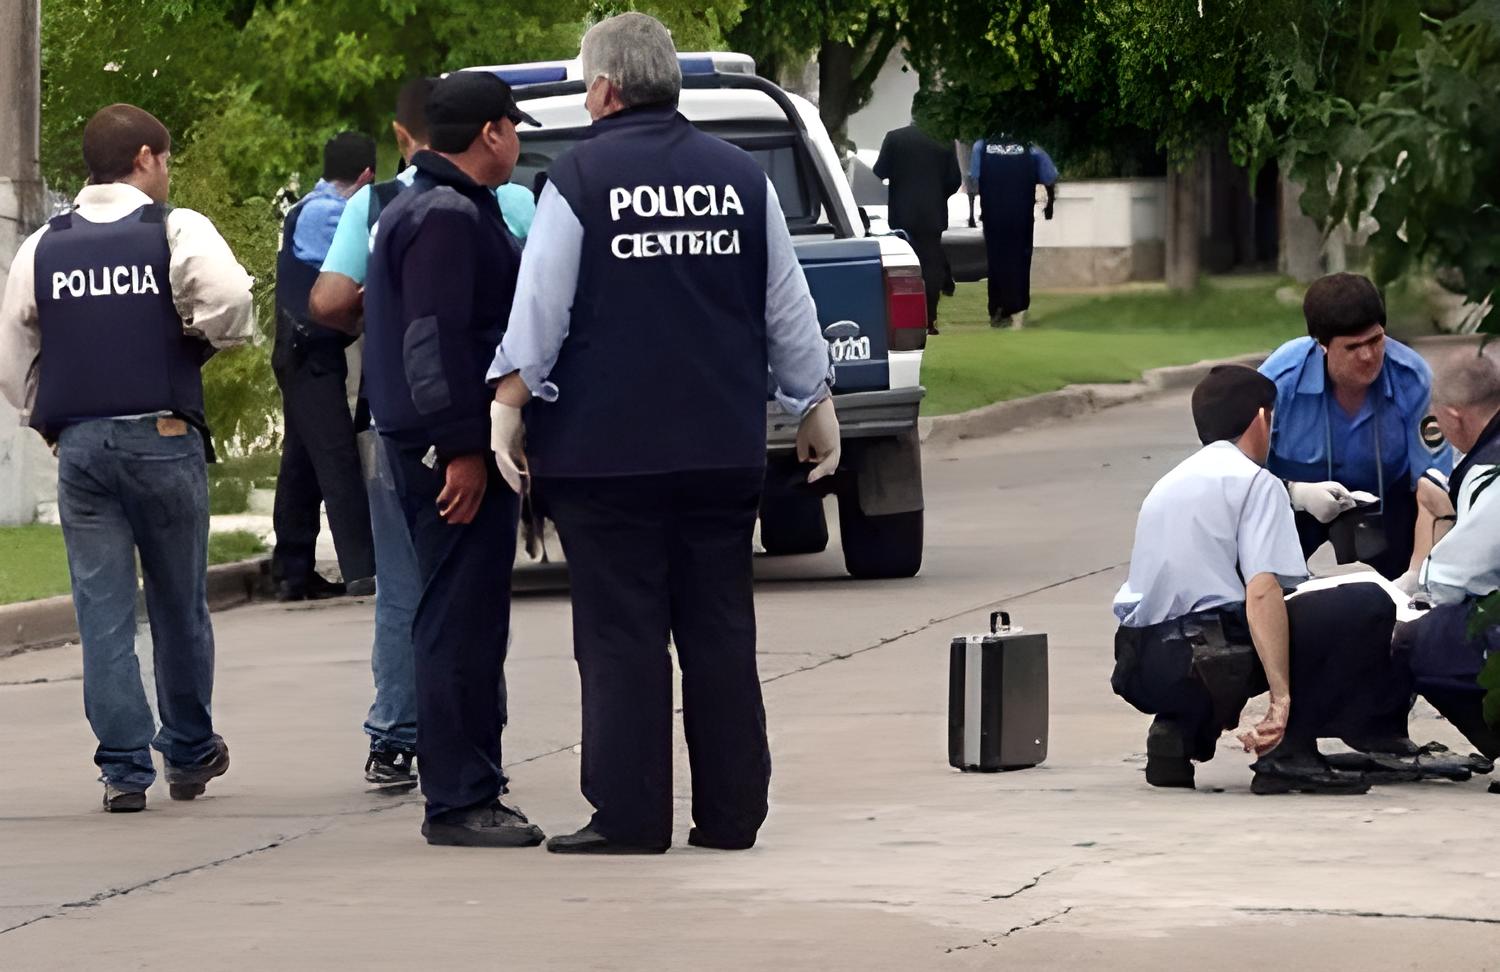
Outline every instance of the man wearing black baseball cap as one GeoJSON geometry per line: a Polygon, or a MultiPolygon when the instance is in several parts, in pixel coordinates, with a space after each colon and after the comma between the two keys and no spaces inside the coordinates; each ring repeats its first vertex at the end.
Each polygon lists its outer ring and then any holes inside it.
{"type": "Polygon", "coordinates": [[[417,757],[427,809],[422,832],[432,844],[499,847],[533,846],[545,839],[541,830],[499,799],[507,781],[501,769],[502,683],[519,500],[499,474],[489,448],[489,389],[485,377],[493,348],[504,332],[514,295],[521,248],[506,226],[492,190],[509,179],[520,151],[515,125],[531,119],[517,108],[508,84],[487,72],[457,72],[436,83],[426,103],[431,150],[415,153],[413,187],[397,195],[382,212],[366,278],[366,389],[412,533],[424,584],[413,627],[417,698],[417,757]]]}
{"type": "Polygon", "coordinates": [[[1115,598],[1114,611],[1121,623],[1115,646],[1114,691],[1140,710],[1156,716],[1148,735],[1146,780],[1155,787],[1193,787],[1195,761],[1212,759],[1220,732],[1236,727],[1246,701],[1269,690],[1269,712],[1239,739],[1255,756],[1252,792],[1363,793],[1369,786],[1359,775],[1338,773],[1318,754],[1318,737],[1339,736],[1356,749],[1371,748],[1369,728],[1408,704],[1409,696],[1390,666],[1389,647],[1395,620],[1395,602],[1376,584],[1353,584],[1284,598],[1284,589],[1305,580],[1306,568],[1284,483],[1264,468],[1270,446],[1276,385],[1247,366],[1218,366],[1198,384],[1192,396],[1193,421],[1204,447],[1164,476],[1150,492],[1140,512],[1128,578],[1115,598]]]}

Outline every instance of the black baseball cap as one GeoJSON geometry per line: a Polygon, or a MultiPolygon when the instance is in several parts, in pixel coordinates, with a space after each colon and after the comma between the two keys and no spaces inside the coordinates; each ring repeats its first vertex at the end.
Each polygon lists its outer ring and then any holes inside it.
{"type": "Polygon", "coordinates": [[[457,71],[437,80],[427,99],[425,109],[429,132],[429,144],[433,149],[443,152],[461,152],[468,148],[485,124],[505,117],[518,125],[524,122],[540,128],[540,123],[518,107],[509,84],[496,75],[486,71],[457,71]]]}
{"type": "Polygon", "coordinates": [[[1218,365],[1195,387],[1192,397],[1192,413],[1200,441],[1206,445],[1219,441],[1235,440],[1245,433],[1261,409],[1272,412],[1276,404],[1277,389],[1274,382],[1253,368],[1241,365],[1218,365]]]}

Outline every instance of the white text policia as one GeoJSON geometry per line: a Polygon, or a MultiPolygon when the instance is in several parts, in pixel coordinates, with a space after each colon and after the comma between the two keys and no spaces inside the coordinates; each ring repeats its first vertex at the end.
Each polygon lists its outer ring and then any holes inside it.
{"type": "MultiPolygon", "coordinates": [[[[667,218],[744,216],[743,206],[733,186],[638,186],[633,190],[622,187],[612,188],[610,192],[611,219],[618,222],[626,212],[638,218],[667,218]]],[[[612,240],[611,251],[616,258],[625,259],[691,255],[738,255],[741,251],[738,229],[654,231],[616,235],[612,240]]]]}
{"type": "Polygon", "coordinates": [[[87,270],[77,269],[70,272],[54,272],[52,276],[52,299],[57,300],[65,295],[80,299],[86,294],[96,296],[160,294],[152,265],[143,266],[128,266],[102,267],[87,270]]]}

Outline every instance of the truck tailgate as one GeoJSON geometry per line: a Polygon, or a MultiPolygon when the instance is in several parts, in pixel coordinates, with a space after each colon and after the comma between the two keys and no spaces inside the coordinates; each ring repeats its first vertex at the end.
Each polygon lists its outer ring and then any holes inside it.
{"type": "Polygon", "coordinates": [[[859,328],[858,336],[829,342],[835,361],[835,394],[887,389],[889,380],[886,294],[879,241],[871,238],[832,240],[795,240],[795,248],[817,310],[820,328],[839,322],[851,322],[859,328]]]}

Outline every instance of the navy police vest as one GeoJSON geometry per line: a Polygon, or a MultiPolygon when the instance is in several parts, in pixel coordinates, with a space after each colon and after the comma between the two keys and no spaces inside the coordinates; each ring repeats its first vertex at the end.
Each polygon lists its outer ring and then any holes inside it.
{"type": "Polygon", "coordinates": [[[276,267],[275,303],[276,317],[272,364],[278,370],[291,366],[293,343],[305,350],[325,346],[339,353],[352,341],[348,336],[313,323],[308,312],[309,297],[320,272],[320,267],[306,263],[296,256],[293,242],[298,222],[309,196],[305,196],[289,209],[284,220],[276,267]]]}
{"type": "Polygon", "coordinates": [[[38,387],[30,424],[52,440],[68,425],[85,420],[165,412],[175,413],[201,428],[204,424],[204,403],[200,369],[207,344],[187,335],[174,303],[169,278],[170,254],[163,206],[148,204],[116,222],[93,223],[72,212],[54,217],[38,243],[34,260],[36,297],[41,342],[38,387]]]}
{"type": "Polygon", "coordinates": [[[1035,189],[1039,179],[1039,160],[1023,142],[1001,136],[987,140],[982,149],[979,185],[983,219],[988,220],[991,216],[1009,222],[1021,220],[1030,222],[1034,219],[1035,189]]]}
{"type": "Polygon", "coordinates": [[[527,449],[532,471],[539,476],[615,476],[664,473],[695,469],[753,468],[765,465],[767,361],[765,306],[767,267],[766,174],[747,153],[693,127],[671,105],[632,109],[594,123],[592,136],[556,160],[548,176],[583,226],[578,282],[568,335],[550,379],[560,388],[556,402],[534,401],[528,409],[527,449]]]}

